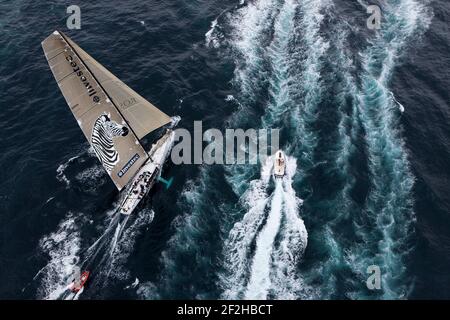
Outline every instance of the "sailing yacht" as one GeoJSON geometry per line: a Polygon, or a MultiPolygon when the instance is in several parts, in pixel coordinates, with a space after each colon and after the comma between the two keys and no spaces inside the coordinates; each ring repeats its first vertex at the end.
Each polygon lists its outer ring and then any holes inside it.
{"type": "Polygon", "coordinates": [[[149,152],[145,151],[140,141],[143,137],[159,128],[174,123],[173,119],[157,108],[130,88],[89,55],[61,31],[55,31],[41,43],[47,60],[59,87],[69,107],[83,132],[103,166],[119,191],[125,190],[125,195],[119,209],[122,214],[130,215],[139,203],[148,193],[157,180],[165,181],[161,176],[163,165],[169,155],[174,143],[175,132],[169,127],[163,136],[153,144],[149,152]]]}

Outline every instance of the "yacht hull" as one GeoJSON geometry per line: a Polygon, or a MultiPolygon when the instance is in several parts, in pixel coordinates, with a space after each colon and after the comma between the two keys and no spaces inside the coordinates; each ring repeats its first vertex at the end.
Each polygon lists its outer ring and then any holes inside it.
{"type": "Polygon", "coordinates": [[[285,176],[286,172],[286,166],[285,155],[283,151],[280,150],[275,153],[274,162],[273,174],[276,180],[277,179],[281,179],[285,176]]]}
{"type": "Polygon", "coordinates": [[[148,152],[149,158],[145,164],[141,168],[134,177],[125,191],[125,196],[121,203],[119,210],[121,214],[130,215],[144,198],[146,197],[160,176],[162,171],[162,168],[169,155],[174,143],[174,139],[175,135],[174,131],[169,129],[154,145],[153,143],[151,150],[148,152]]]}

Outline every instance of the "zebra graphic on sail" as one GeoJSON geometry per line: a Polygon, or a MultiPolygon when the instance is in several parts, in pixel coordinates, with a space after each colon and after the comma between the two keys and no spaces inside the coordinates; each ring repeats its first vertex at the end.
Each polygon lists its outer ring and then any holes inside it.
{"type": "Polygon", "coordinates": [[[91,141],[92,147],[108,173],[110,174],[115,165],[120,161],[119,153],[117,151],[114,146],[114,138],[121,136],[128,136],[129,130],[126,126],[122,126],[115,122],[110,120],[110,116],[104,113],[99,116],[95,122],[92,130],[91,141]]]}

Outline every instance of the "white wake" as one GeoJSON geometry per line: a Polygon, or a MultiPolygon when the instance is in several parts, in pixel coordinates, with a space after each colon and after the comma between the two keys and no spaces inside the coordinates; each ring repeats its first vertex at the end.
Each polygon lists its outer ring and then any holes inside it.
{"type": "Polygon", "coordinates": [[[271,207],[271,211],[264,227],[257,237],[257,246],[252,265],[250,275],[250,280],[245,295],[245,299],[266,299],[268,291],[271,285],[270,272],[272,252],[276,235],[278,234],[281,222],[281,215],[283,203],[283,196],[282,181],[279,179],[276,183],[276,187],[272,198],[271,207]]]}
{"type": "Polygon", "coordinates": [[[302,201],[297,197],[291,186],[292,178],[296,170],[296,162],[294,158],[286,158],[287,174],[282,180],[275,181],[275,190],[269,195],[269,189],[273,162],[273,158],[269,157],[261,170],[261,179],[252,181],[250,188],[242,199],[248,203],[249,210],[241,221],[236,223],[230,232],[224,248],[225,262],[225,272],[221,277],[222,286],[224,290],[223,298],[230,299],[265,299],[269,298],[284,299],[293,299],[299,297],[304,290],[301,278],[298,274],[298,263],[307,245],[307,232],[303,222],[298,213],[302,201]]]}

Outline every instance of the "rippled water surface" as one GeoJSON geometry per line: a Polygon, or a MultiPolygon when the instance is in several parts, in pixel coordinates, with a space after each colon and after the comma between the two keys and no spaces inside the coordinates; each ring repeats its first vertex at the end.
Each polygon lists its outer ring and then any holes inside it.
{"type": "Polygon", "coordinates": [[[154,299],[377,299],[450,298],[450,216],[450,122],[449,25],[450,6],[446,1],[392,0],[385,1],[303,0],[193,1],[170,0],[81,2],[81,30],[66,29],[66,9],[70,1],[0,1],[0,128],[0,298],[87,299],[91,298],[154,299]],[[202,119],[204,128],[281,128],[280,145],[287,154],[287,176],[275,182],[271,177],[272,160],[254,165],[175,165],[169,162],[165,174],[176,179],[168,192],[158,185],[138,212],[126,219],[114,214],[121,198],[79,130],[53,78],[39,43],[55,29],[60,29],[117,76],[166,113],[183,117],[178,125],[193,132],[193,121],[202,119]],[[67,282],[76,265],[92,271],[92,278],[83,292],[76,296],[67,292],[67,282]],[[381,30],[375,31],[366,28],[367,4],[379,4],[382,8],[381,30]],[[367,266],[379,265],[382,276],[382,290],[367,289],[367,266]]]}

